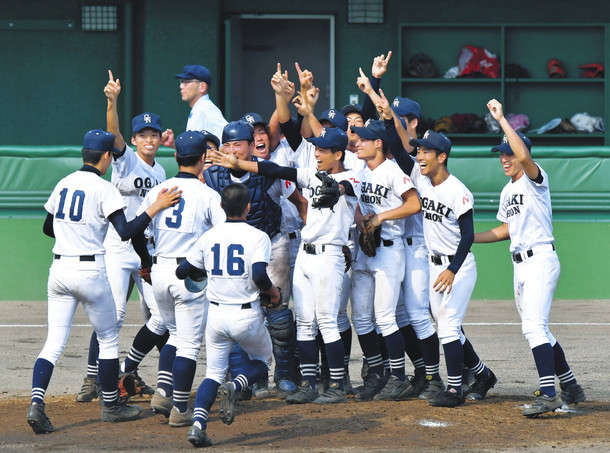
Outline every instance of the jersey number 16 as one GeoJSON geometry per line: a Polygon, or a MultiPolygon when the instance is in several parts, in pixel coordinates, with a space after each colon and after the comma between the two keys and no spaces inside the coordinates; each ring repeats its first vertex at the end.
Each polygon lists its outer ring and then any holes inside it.
{"type": "MultiPolygon", "coordinates": [[[[244,274],[245,268],[245,264],[243,259],[244,249],[242,245],[238,244],[230,244],[227,249],[226,272],[231,276],[239,276],[244,274]]],[[[220,244],[216,243],[211,249],[213,253],[213,264],[212,275],[220,276],[223,275],[223,271],[220,266],[220,244]]]]}

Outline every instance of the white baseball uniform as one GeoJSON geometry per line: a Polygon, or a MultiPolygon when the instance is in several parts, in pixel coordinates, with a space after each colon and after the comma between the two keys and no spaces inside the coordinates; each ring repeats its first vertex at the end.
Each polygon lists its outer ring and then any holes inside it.
{"type": "Polygon", "coordinates": [[[544,343],[554,346],[556,342],[548,327],[549,315],[554,293],[560,273],[560,263],[553,244],[552,214],[548,175],[539,166],[542,179],[539,183],[530,179],[525,173],[516,181],[509,181],[502,190],[497,218],[502,222],[507,223],[511,241],[510,251],[513,256],[514,274],[514,289],[516,305],[522,321],[522,331],[532,349],[544,343]]]}
{"type": "Polygon", "coordinates": [[[419,166],[415,165],[411,174],[421,199],[425,242],[430,255],[441,262],[437,265],[431,259],[429,263],[429,292],[431,312],[437,323],[438,336],[441,343],[445,344],[459,339],[463,343],[466,339],[461,331],[462,321],[467,309],[477,278],[476,264],[474,256],[470,251],[455,276],[450,294],[434,291],[433,285],[440,273],[447,269],[451,258],[456,253],[461,237],[458,221],[459,217],[470,210],[474,210],[474,199],[471,193],[463,183],[452,175],[439,185],[433,186],[429,178],[421,174],[419,166]]]}
{"type": "Polygon", "coordinates": [[[200,131],[205,130],[210,132],[220,139],[224,128],[227,124],[227,122],[219,108],[210,100],[208,93],[198,99],[193,106],[187,120],[186,129],[188,131],[200,131]]]}
{"type": "MultiPolygon", "coordinates": [[[[307,222],[301,233],[302,245],[296,258],[293,286],[294,303],[297,323],[297,341],[314,341],[319,330],[326,344],[340,340],[337,318],[339,310],[345,263],[342,247],[348,243],[348,233],[353,222],[357,201],[354,196],[342,195],[333,208],[314,208],[312,204],[319,194],[323,183],[316,176],[316,168],[297,168],[297,182],[303,189],[304,196],[308,201],[307,222]]],[[[349,180],[356,194],[357,174],[351,170],[328,175],[338,182],[349,180]]]]}
{"type": "Polygon", "coordinates": [[[46,342],[39,356],[55,364],[62,353],[68,340],[73,318],[78,302],[81,302],[96,332],[99,344],[99,359],[118,359],[118,329],[116,321],[116,311],[107,275],[104,257],[105,251],[103,243],[109,224],[108,216],[114,212],[125,208],[125,203],[118,190],[110,183],[91,171],[79,170],[61,179],[54,189],[44,207],[47,212],[53,215],[53,230],[55,235],[54,258],[49,272],[48,289],[48,333],[46,342]]]}
{"type": "MultiPolygon", "coordinates": [[[[137,287],[142,301],[151,315],[146,324],[149,330],[158,335],[162,335],[166,329],[161,319],[154,297],[152,286],[142,280],[139,275],[140,259],[133,248],[130,241],[122,241],[114,227],[110,224],[104,244],[107,252],[106,259],[107,273],[115,302],[119,329],[121,328],[125,315],[125,308],[129,292],[131,277],[137,287]]],[[[136,217],[136,213],[142,201],[150,189],[166,179],[165,169],[155,160],[153,167],[144,161],[133,149],[127,146],[123,155],[117,159],[113,158],[111,181],[118,189],[126,203],[125,216],[128,221],[136,217]]]]}
{"type": "MultiPolygon", "coordinates": [[[[376,325],[383,336],[388,336],[398,330],[395,313],[405,269],[404,232],[405,219],[384,221],[381,226],[381,242],[374,257],[369,257],[359,250],[353,266],[352,283],[352,321],[358,335],[363,335],[372,331],[376,325]]],[[[370,213],[375,214],[400,207],[403,203],[402,195],[414,187],[410,178],[404,174],[396,163],[387,159],[373,170],[367,167],[359,173],[358,200],[361,212],[365,216],[370,213]]]]}
{"type": "Polygon", "coordinates": [[[252,266],[256,263],[270,263],[271,243],[267,234],[249,225],[244,221],[228,221],[224,224],[212,228],[203,234],[190,249],[186,257],[187,261],[197,268],[206,270],[208,279],[207,288],[207,297],[210,302],[206,331],[206,377],[222,385],[228,368],[230,350],[236,341],[252,360],[260,360],[269,366],[272,354],[272,345],[269,333],[264,324],[264,319],[259,299],[259,290],[252,278],[252,266]]]}
{"type": "Polygon", "coordinates": [[[177,350],[176,355],[196,360],[201,344],[207,309],[204,292],[194,293],[187,290],[183,281],[178,279],[175,274],[176,266],[188,253],[200,236],[212,226],[224,223],[226,216],[220,205],[220,195],[192,175],[187,173],[179,173],[177,177],[171,178],[151,189],[140,206],[139,212],[145,211],[156,198],[160,190],[178,187],[182,192],[182,197],[179,203],[159,213],[150,223],[156,247],[151,276],[155,298],[162,318],[170,333],[168,344],[175,346],[177,350]]]}

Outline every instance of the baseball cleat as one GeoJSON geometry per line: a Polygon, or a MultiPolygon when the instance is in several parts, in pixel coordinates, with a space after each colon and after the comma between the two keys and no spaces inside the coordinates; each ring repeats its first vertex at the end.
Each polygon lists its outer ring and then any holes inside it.
{"type": "Polygon", "coordinates": [[[433,379],[431,375],[427,375],[425,384],[424,388],[417,398],[429,401],[433,399],[437,395],[445,390],[443,382],[439,379],[433,379]]]}
{"type": "Polygon", "coordinates": [[[123,404],[116,404],[112,406],[106,406],[105,403],[102,407],[102,422],[122,422],[127,421],[134,420],[138,418],[142,411],[139,406],[123,404]]]}
{"type": "Polygon", "coordinates": [[[289,395],[295,393],[297,390],[297,386],[291,380],[283,379],[278,382],[277,387],[277,395],[282,398],[284,398],[289,395]]]}
{"type": "Polygon", "coordinates": [[[233,382],[228,382],[230,383],[225,383],[220,386],[218,392],[220,399],[220,405],[219,416],[224,424],[229,425],[233,422],[235,414],[235,388],[233,382]]]}
{"type": "Polygon", "coordinates": [[[161,395],[158,388],[153,395],[150,404],[151,408],[155,414],[160,414],[165,416],[166,418],[170,416],[170,413],[173,406],[173,401],[172,397],[168,397],[161,395]]]}
{"type": "Polygon", "coordinates": [[[408,379],[401,381],[398,377],[391,375],[388,380],[385,386],[381,390],[381,391],[374,396],[373,400],[403,400],[408,398],[407,394],[412,394],[413,390],[411,383],[408,379]]]}
{"type": "Polygon", "coordinates": [[[438,393],[434,398],[429,401],[429,406],[442,407],[455,407],[464,404],[465,400],[463,394],[459,393],[455,388],[450,388],[443,392],[438,393]]]}
{"type": "Polygon", "coordinates": [[[541,393],[539,389],[535,393],[536,397],[534,401],[530,407],[526,407],[522,412],[523,415],[530,418],[536,417],[547,412],[550,412],[561,407],[562,405],[562,401],[558,394],[552,397],[541,393]]]}
{"type": "Polygon", "coordinates": [[[236,392],[236,401],[248,401],[252,399],[253,393],[253,389],[252,387],[248,387],[240,391],[236,392]]]}
{"type": "Polygon", "coordinates": [[[185,412],[181,412],[176,406],[173,406],[170,413],[168,422],[169,426],[174,427],[179,427],[190,426],[193,422],[193,410],[188,408],[185,412]]]}
{"type": "Polygon", "coordinates": [[[331,382],[328,389],[317,397],[312,403],[319,404],[328,404],[346,402],[347,398],[345,390],[340,387],[338,382],[331,382]]]}
{"type": "Polygon", "coordinates": [[[202,448],[212,446],[212,441],[208,436],[205,429],[204,431],[198,427],[194,425],[188,430],[187,439],[194,447],[198,448],[202,448]]]}
{"type": "Polygon", "coordinates": [[[355,393],[351,383],[351,381],[348,371],[344,373],[343,383],[343,387],[345,391],[346,395],[354,395],[355,393]]]}
{"type": "Polygon", "coordinates": [[[369,401],[373,399],[375,395],[381,391],[385,384],[385,380],[381,378],[378,374],[374,373],[370,373],[365,377],[364,385],[360,392],[356,394],[355,398],[360,401],[369,401]]]}
{"type": "Polygon", "coordinates": [[[299,387],[296,392],[289,395],[285,399],[285,401],[290,404],[301,404],[310,403],[314,401],[318,396],[318,392],[314,389],[311,386],[308,381],[303,381],[299,387]]]}
{"type": "Polygon", "coordinates": [[[412,396],[417,396],[422,393],[426,385],[426,374],[425,369],[421,368],[422,369],[415,369],[413,378],[410,381],[413,388],[414,395],[412,396]]]}
{"type": "Polygon", "coordinates": [[[496,385],[497,379],[494,373],[490,369],[489,372],[484,376],[477,377],[474,383],[470,388],[470,391],[466,395],[466,399],[473,401],[481,400],[484,399],[488,391],[496,385]]]}
{"type": "Polygon", "coordinates": [[[568,385],[560,384],[561,392],[560,396],[564,404],[568,405],[577,403],[585,401],[586,397],[584,391],[580,385],[575,382],[568,385]]]}
{"type": "Polygon", "coordinates": [[[54,428],[45,412],[45,404],[34,402],[30,404],[27,414],[27,421],[28,423],[36,434],[43,434],[53,432],[54,428]]]}
{"type": "Polygon", "coordinates": [[[76,396],[76,402],[90,402],[94,399],[99,397],[99,387],[96,382],[96,378],[85,377],[83,380],[83,383],[80,390],[76,396]]]}
{"type": "Polygon", "coordinates": [[[271,393],[268,384],[268,382],[263,382],[253,383],[251,390],[252,396],[256,399],[265,399],[271,396],[271,393]]]}

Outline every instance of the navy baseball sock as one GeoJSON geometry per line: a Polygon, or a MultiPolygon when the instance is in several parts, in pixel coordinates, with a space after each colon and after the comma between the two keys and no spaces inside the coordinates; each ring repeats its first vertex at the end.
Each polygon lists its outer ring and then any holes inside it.
{"type": "Polygon", "coordinates": [[[166,330],[164,334],[159,337],[159,340],[156,346],[159,352],[161,352],[162,348],[164,347],[168,340],[170,335],[169,332],[169,330],[166,330]]]}
{"type": "Polygon", "coordinates": [[[437,333],[435,332],[434,334],[420,341],[422,353],[425,362],[426,374],[432,376],[433,379],[440,380],[439,367],[440,369],[440,347],[437,333]]]}
{"type": "Polygon", "coordinates": [[[484,375],[486,376],[489,372],[489,370],[484,363],[480,359],[476,353],[470,341],[466,338],[463,345],[464,357],[464,365],[473,370],[474,374],[478,377],[484,375]]]}
{"type": "Polygon", "coordinates": [[[250,383],[258,382],[267,372],[267,366],[262,361],[258,360],[254,360],[248,359],[244,372],[239,374],[231,381],[233,384],[236,391],[241,391],[249,387],[250,383]]]}
{"type": "Polygon", "coordinates": [[[130,372],[137,369],[138,365],[149,352],[158,344],[160,336],[150,331],[146,325],[143,325],[135,337],[130,350],[125,360],[125,372],[130,372]]]}
{"type": "Polygon", "coordinates": [[[352,331],[351,326],[350,328],[340,333],[340,334],[344,349],[344,370],[345,374],[349,374],[349,363],[351,355],[352,337],[352,331]]]}
{"type": "Polygon", "coordinates": [[[541,393],[553,398],[556,394],[555,389],[555,371],[554,354],[553,349],[550,345],[550,343],[545,343],[535,347],[532,350],[539,377],[539,385],[541,393]]]}
{"type": "Polygon", "coordinates": [[[383,376],[388,376],[390,372],[390,363],[387,348],[386,343],[382,334],[378,333],[377,336],[378,341],[383,362],[383,376]]]}
{"type": "Polygon", "coordinates": [[[31,402],[42,403],[44,402],[44,396],[52,375],[54,367],[54,365],[45,359],[41,358],[38,358],[35,363],[33,371],[32,385],[31,398],[31,402]]]}
{"type": "Polygon", "coordinates": [[[103,404],[108,407],[117,404],[118,396],[118,385],[119,363],[119,358],[114,359],[98,359],[99,367],[99,376],[102,392],[103,404]]]}
{"type": "Polygon", "coordinates": [[[173,393],[173,378],[172,371],[176,353],[176,346],[166,344],[162,349],[160,355],[159,360],[157,382],[157,389],[164,397],[171,397],[173,393]]]}
{"type": "Polygon", "coordinates": [[[218,386],[220,385],[215,381],[206,377],[200,385],[197,391],[195,399],[195,404],[193,416],[193,424],[198,426],[202,430],[206,429],[209,411],[216,398],[218,386]]]}
{"type": "Polygon", "coordinates": [[[461,384],[462,386],[462,376],[464,364],[464,349],[459,339],[443,345],[447,369],[447,386],[456,390],[459,395],[462,391],[461,384]]]}
{"type": "Polygon", "coordinates": [[[374,329],[370,332],[363,335],[358,335],[358,339],[362,350],[368,365],[368,369],[369,373],[375,373],[382,377],[384,372],[383,365],[383,361],[378,337],[374,329]]]}
{"type": "Polygon", "coordinates": [[[576,383],[576,379],[571,370],[566,360],[564,352],[562,348],[557,341],[553,347],[555,368],[555,373],[559,379],[561,384],[566,385],[576,383]]]}
{"type": "Polygon", "coordinates": [[[318,372],[320,380],[325,378],[330,379],[328,360],[325,346],[322,335],[319,331],[316,338],[320,358],[318,372]]]}
{"type": "Polygon", "coordinates": [[[418,339],[414,330],[410,324],[401,328],[400,329],[403,339],[405,346],[405,351],[413,364],[415,370],[425,368],[425,363],[418,339]]]}
{"type": "Polygon", "coordinates": [[[96,378],[98,374],[98,365],[99,345],[97,340],[97,336],[95,331],[93,331],[90,338],[90,342],[88,355],[87,374],[87,378],[96,378]]]}
{"type": "Polygon", "coordinates": [[[400,330],[397,330],[396,332],[384,337],[385,343],[388,351],[391,374],[397,377],[401,380],[405,380],[405,346],[403,336],[400,330]]]}
{"type": "Polygon", "coordinates": [[[344,347],[341,339],[325,344],[326,353],[330,376],[330,381],[333,382],[338,383],[340,388],[343,388],[344,366],[344,347]]]}
{"type": "Polygon", "coordinates": [[[299,356],[302,379],[308,382],[312,388],[316,389],[316,375],[319,352],[317,340],[301,341],[297,340],[297,345],[299,356]]]}
{"type": "Polygon", "coordinates": [[[196,361],[185,357],[177,356],[174,361],[173,370],[172,372],[174,384],[173,393],[173,404],[182,412],[186,412],[196,368],[196,361]]]}

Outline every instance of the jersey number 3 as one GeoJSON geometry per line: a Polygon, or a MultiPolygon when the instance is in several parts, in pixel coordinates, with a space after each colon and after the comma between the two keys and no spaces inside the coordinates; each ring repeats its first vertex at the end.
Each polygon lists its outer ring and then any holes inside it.
{"type": "MultiPolygon", "coordinates": [[[[73,193],[69,210],[69,219],[74,222],[78,222],[82,219],[83,207],[84,202],[85,194],[82,190],[77,190],[73,193]]],[[[68,190],[66,187],[59,192],[60,197],[59,204],[55,217],[59,219],[65,219],[65,213],[64,211],[68,190]]]]}
{"type": "Polygon", "coordinates": [[[185,205],[184,198],[181,198],[175,208],[171,213],[173,217],[166,217],[165,222],[167,227],[176,229],[180,227],[182,222],[182,214],[185,205]]]}
{"type": "MultiPolygon", "coordinates": [[[[244,274],[245,268],[245,264],[243,259],[244,249],[242,245],[238,244],[230,244],[227,249],[227,253],[226,272],[231,276],[239,276],[244,274]]],[[[223,275],[223,271],[220,267],[220,244],[216,243],[211,249],[213,253],[213,264],[212,275],[218,276],[223,275]]]]}

